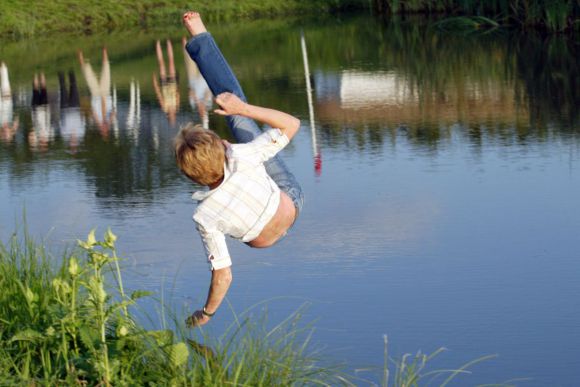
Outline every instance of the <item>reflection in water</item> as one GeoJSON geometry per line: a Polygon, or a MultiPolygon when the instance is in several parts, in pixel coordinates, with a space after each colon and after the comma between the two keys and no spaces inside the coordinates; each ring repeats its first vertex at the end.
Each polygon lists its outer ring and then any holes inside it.
{"type": "Polygon", "coordinates": [[[81,50],[78,54],[81,68],[91,95],[91,107],[93,120],[99,129],[100,133],[103,138],[108,138],[111,126],[113,126],[115,133],[119,132],[116,117],[116,102],[111,95],[111,75],[110,66],[107,49],[103,47],[102,54],[102,65],[100,79],[98,79],[90,63],[86,61],[81,50]]]}
{"type": "Polygon", "coordinates": [[[9,78],[8,68],[4,62],[0,62],[0,124],[2,132],[1,131],[0,140],[7,142],[12,142],[18,129],[19,123],[19,117],[13,118],[13,108],[12,93],[9,78]]]}
{"type": "Polygon", "coordinates": [[[188,78],[189,90],[189,100],[191,107],[195,110],[197,109],[203,129],[209,129],[209,109],[210,111],[213,103],[212,94],[205,80],[199,71],[197,65],[190,57],[185,48],[187,41],[185,37],[183,37],[182,41],[185,65],[188,78]]]}
{"type": "Polygon", "coordinates": [[[569,42],[565,37],[559,36],[551,37],[547,39],[541,36],[532,34],[525,34],[510,42],[508,53],[508,60],[515,63],[515,70],[523,85],[522,90],[518,90],[519,97],[526,102],[530,113],[530,120],[534,127],[544,127],[552,123],[556,123],[561,131],[572,132],[577,135],[580,128],[579,118],[580,114],[580,83],[579,46],[572,36],[569,42]]]}
{"type": "MultiPolygon", "coordinates": [[[[513,36],[512,32],[462,35],[444,34],[417,24],[381,24],[368,17],[306,27],[302,45],[295,24],[261,22],[214,29],[250,101],[292,112],[310,123],[312,133],[304,129],[283,156],[301,172],[310,203],[294,233],[299,243],[281,242],[274,255],[246,249],[240,256],[236,306],[264,300],[264,294],[297,295],[323,301],[313,316],[325,316],[329,345],[352,348],[358,364],[372,364],[376,338],[386,331],[401,339],[400,349],[448,345],[459,355],[453,366],[483,353],[502,353],[502,359],[520,359],[526,367],[511,371],[515,362],[508,361],[500,379],[544,373],[537,385],[553,385],[555,372],[565,381],[577,379],[569,362],[578,349],[577,310],[569,308],[578,293],[576,240],[580,224],[577,218],[580,150],[578,46],[565,37],[513,36]],[[312,178],[312,148],[325,154],[325,175],[312,178]],[[343,310],[361,310],[360,329],[353,329],[343,310]],[[344,336],[334,330],[344,321],[344,336]]],[[[0,44],[0,123],[0,235],[13,232],[10,222],[26,206],[31,228],[41,235],[54,226],[56,240],[73,239],[95,226],[111,226],[121,234],[125,248],[147,277],[135,276],[135,288],[154,288],[164,276],[179,272],[175,295],[190,294],[199,273],[191,257],[201,253],[199,244],[191,238],[189,183],[180,177],[170,147],[176,125],[198,119],[222,134],[229,131],[211,112],[211,101],[205,86],[176,50],[174,69],[152,50],[159,36],[148,32],[81,38],[35,51],[38,41],[0,44]],[[82,77],[77,66],[77,49],[97,54],[106,43],[99,79],[81,58],[82,77]],[[191,107],[178,110],[178,72],[187,75],[191,107]],[[31,106],[31,81],[37,71],[37,105],[31,106]],[[119,132],[104,133],[101,125],[114,127],[113,117],[118,117],[119,132]],[[44,138],[44,152],[38,152],[41,134],[44,138]],[[152,83],[151,73],[160,74],[152,83]]],[[[182,30],[169,37],[179,42],[182,30]]]]}
{"type": "MultiPolygon", "coordinates": [[[[292,41],[275,37],[259,49],[239,50],[238,38],[251,43],[260,31],[251,30],[224,38],[226,51],[233,52],[234,65],[249,96],[265,105],[283,106],[310,121],[315,174],[321,171],[321,148],[335,148],[350,152],[381,154],[386,143],[396,144],[401,138],[433,158],[443,145],[453,140],[467,143],[474,153],[491,142],[501,146],[526,145],[562,136],[578,140],[578,70],[574,48],[563,37],[542,41],[535,37],[442,35],[433,29],[394,23],[384,26],[355,22],[307,31],[309,53],[304,35],[300,42],[303,66],[296,66],[298,52],[292,41]]],[[[72,71],[58,73],[60,110],[51,106],[51,75],[37,74],[32,109],[27,91],[13,99],[14,75],[8,81],[8,67],[2,63],[2,159],[8,158],[8,168],[13,169],[12,161],[35,162],[34,155],[25,151],[42,149],[48,158],[59,158],[61,147],[78,157],[89,180],[98,184],[98,196],[128,197],[141,190],[152,194],[170,184],[177,175],[168,146],[174,131],[165,129],[190,120],[193,111],[206,128],[210,125],[212,96],[194,64],[186,54],[182,63],[188,78],[189,111],[179,112],[179,84],[171,40],[165,41],[167,62],[160,41],[153,37],[128,50],[121,44],[114,52],[115,60],[110,64],[108,49],[102,49],[102,64],[99,78],[80,50],[77,57],[92,101],[87,103],[72,71]],[[111,70],[121,87],[118,105],[116,86],[111,93],[111,70]],[[96,124],[100,138],[91,130],[90,123],[96,124]],[[155,42],[155,55],[150,50],[151,42],[155,42]],[[158,75],[148,82],[152,70],[158,75]],[[143,53],[149,53],[149,60],[143,61],[143,53]],[[116,141],[107,141],[112,133],[116,141]]],[[[20,70],[20,85],[15,90],[23,90],[33,71],[20,70]]],[[[40,68],[44,63],[31,63],[30,68],[40,68]]],[[[280,35],[296,33],[290,29],[280,35]]]]}
{"type": "Polygon", "coordinates": [[[316,175],[321,175],[322,167],[322,160],[319,146],[317,141],[313,102],[311,81],[310,76],[310,68],[309,64],[305,37],[303,31],[301,33],[301,48],[304,67],[306,86],[306,90],[310,123],[312,148],[314,157],[314,167],[316,175]]]}
{"type": "Polygon", "coordinates": [[[176,120],[176,115],[179,109],[180,99],[177,74],[175,68],[172,42],[168,39],[166,42],[168,62],[168,68],[166,68],[160,41],[157,39],[156,46],[156,53],[159,70],[159,77],[153,75],[153,84],[157,98],[163,112],[167,115],[169,122],[172,127],[175,126],[176,120]]]}
{"type": "Polygon", "coordinates": [[[377,125],[388,128],[403,128],[406,135],[419,144],[434,146],[443,138],[449,138],[452,128],[457,124],[474,131],[491,130],[495,127],[514,128],[529,126],[529,113],[526,107],[518,101],[516,87],[513,82],[505,83],[500,80],[488,79],[475,82],[468,79],[461,79],[459,84],[454,81],[450,81],[436,90],[415,84],[404,72],[365,72],[354,70],[345,70],[341,72],[317,72],[314,77],[317,91],[317,109],[322,120],[329,121],[339,120],[355,127],[377,125]]]}
{"type": "Polygon", "coordinates": [[[419,28],[415,25],[391,23],[379,31],[365,31],[359,39],[329,39],[331,35],[349,36],[354,30],[348,26],[328,32],[311,33],[309,38],[312,42],[317,115],[322,123],[322,137],[328,147],[344,147],[343,132],[345,128],[362,132],[359,137],[364,147],[378,145],[384,142],[383,137],[388,135],[394,143],[402,133],[418,146],[435,151],[440,143],[448,141],[454,133],[460,136],[466,135],[476,149],[482,145],[482,139],[510,144],[516,141],[543,141],[550,133],[557,137],[570,134],[578,139],[580,90],[576,48],[572,40],[559,36],[543,40],[529,33],[524,37],[504,35],[479,35],[463,36],[439,33],[432,30],[419,28]],[[353,55],[357,60],[353,66],[320,66],[325,61],[350,62],[353,55]],[[381,64],[369,67],[362,58],[381,64]],[[364,40],[366,45],[356,45],[364,40]]]}
{"type": "Polygon", "coordinates": [[[74,72],[71,69],[68,73],[68,79],[69,87],[67,91],[65,76],[62,70],[58,72],[60,95],[60,135],[64,141],[68,143],[70,148],[71,152],[76,153],[80,141],[84,138],[85,130],[85,123],[80,110],[80,101],[78,88],[74,72]]]}
{"type": "Polygon", "coordinates": [[[51,119],[50,108],[48,104],[48,96],[46,86],[46,79],[43,71],[40,76],[34,73],[32,99],[32,129],[29,134],[29,143],[32,150],[46,151],[48,148],[48,143],[54,138],[54,129],[51,123],[51,119]]]}
{"type": "Polygon", "coordinates": [[[322,100],[330,100],[337,99],[342,109],[370,109],[374,107],[383,107],[389,105],[401,105],[416,104],[418,101],[418,96],[410,83],[403,75],[392,72],[385,73],[377,72],[364,72],[353,70],[346,70],[337,74],[320,72],[315,75],[315,81],[317,85],[317,96],[322,100]]]}
{"type": "Polygon", "coordinates": [[[139,130],[141,122],[141,96],[139,83],[132,79],[130,84],[129,99],[129,108],[127,116],[126,124],[128,133],[135,143],[139,138],[139,130]]]}

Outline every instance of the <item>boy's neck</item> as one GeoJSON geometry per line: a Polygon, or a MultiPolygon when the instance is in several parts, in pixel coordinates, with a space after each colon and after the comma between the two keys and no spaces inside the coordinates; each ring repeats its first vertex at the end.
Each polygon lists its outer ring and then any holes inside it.
{"type": "Polygon", "coordinates": [[[212,190],[216,188],[222,183],[224,179],[224,175],[222,175],[222,177],[215,182],[208,185],[211,191],[212,190]]]}

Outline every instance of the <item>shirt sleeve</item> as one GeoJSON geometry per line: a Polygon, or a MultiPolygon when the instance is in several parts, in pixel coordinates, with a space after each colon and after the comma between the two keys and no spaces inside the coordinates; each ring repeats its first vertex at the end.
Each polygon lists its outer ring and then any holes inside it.
{"type": "Polygon", "coordinates": [[[234,144],[235,149],[234,154],[239,157],[254,164],[262,163],[273,157],[289,143],[288,137],[279,129],[275,128],[266,131],[256,137],[250,143],[234,144]]]}
{"type": "Polygon", "coordinates": [[[201,237],[210,267],[210,270],[217,270],[228,267],[232,265],[231,259],[229,253],[225,239],[225,235],[220,231],[205,227],[202,223],[196,222],[196,227],[201,237]]]}

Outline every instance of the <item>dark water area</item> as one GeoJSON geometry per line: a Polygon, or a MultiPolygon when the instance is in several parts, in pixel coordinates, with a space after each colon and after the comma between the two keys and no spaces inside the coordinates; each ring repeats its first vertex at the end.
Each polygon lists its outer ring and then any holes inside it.
{"type": "MultiPolygon", "coordinates": [[[[577,386],[580,382],[576,368],[580,351],[580,113],[578,41],[566,36],[551,37],[502,31],[474,34],[444,33],[420,21],[387,24],[366,16],[312,22],[271,20],[209,27],[236,72],[250,102],[291,112],[302,120],[302,131],[281,155],[303,185],[307,205],[291,234],[272,249],[256,250],[230,240],[235,280],[227,301],[208,330],[217,335],[234,320],[234,314],[265,300],[273,324],[308,302],[306,321],[316,319],[314,341],[323,345],[330,361],[345,362],[349,371],[383,364],[383,334],[389,336],[389,353],[394,357],[419,350],[428,353],[445,346],[448,350],[433,361],[432,369],[456,368],[485,354],[499,356],[471,367],[472,374],[459,375],[454,385],[463,386],[530,378],[513,384],[527,386],[577,386]],[[308,61],[306,77],[301,32],[308,61]]],[[[181,29],[171,29],[0,43],[0,61],[5,63],[9,81],[2,84],[0,155],[0,238],[5,241],[25,216],[31,234],[46,237],[56,249],[71,245],[96,226],[100,234],[110,226],[119,237],[119,251],[126,259],[128,288],[155,290],[179,309],[192,310],[204,304],[209,277],[203,249],[191,218],[195,205],[189,196],[196,188],[177,171],[170,144],[179,127],[192,120],[229,137],[223,118],[212,113],[211,100],[183,55],[181,29]],[[166,39],[172,42],[177,83],[166,82],[171,78],[166,39]],[[166,76],[156,55],[156,40],[160,40],[166,76]]],[[[357,374],[378,381],[379,371],[357,374]]]]}

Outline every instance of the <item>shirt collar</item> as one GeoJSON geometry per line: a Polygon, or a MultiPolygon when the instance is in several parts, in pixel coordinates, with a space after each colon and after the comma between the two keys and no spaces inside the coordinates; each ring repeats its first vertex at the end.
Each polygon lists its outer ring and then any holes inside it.
{"type": "Polygon", "coordinates": [[[224,162],[224,178],[221,184],[217,187],[211,190],[207,189],[208,190],[201,190],[193,192],[192,197],[193,200],[201,201],[205,199],[219,189],[229,177],[230,176],[230,172],[227,166],[227,163],[224,162]]]}

